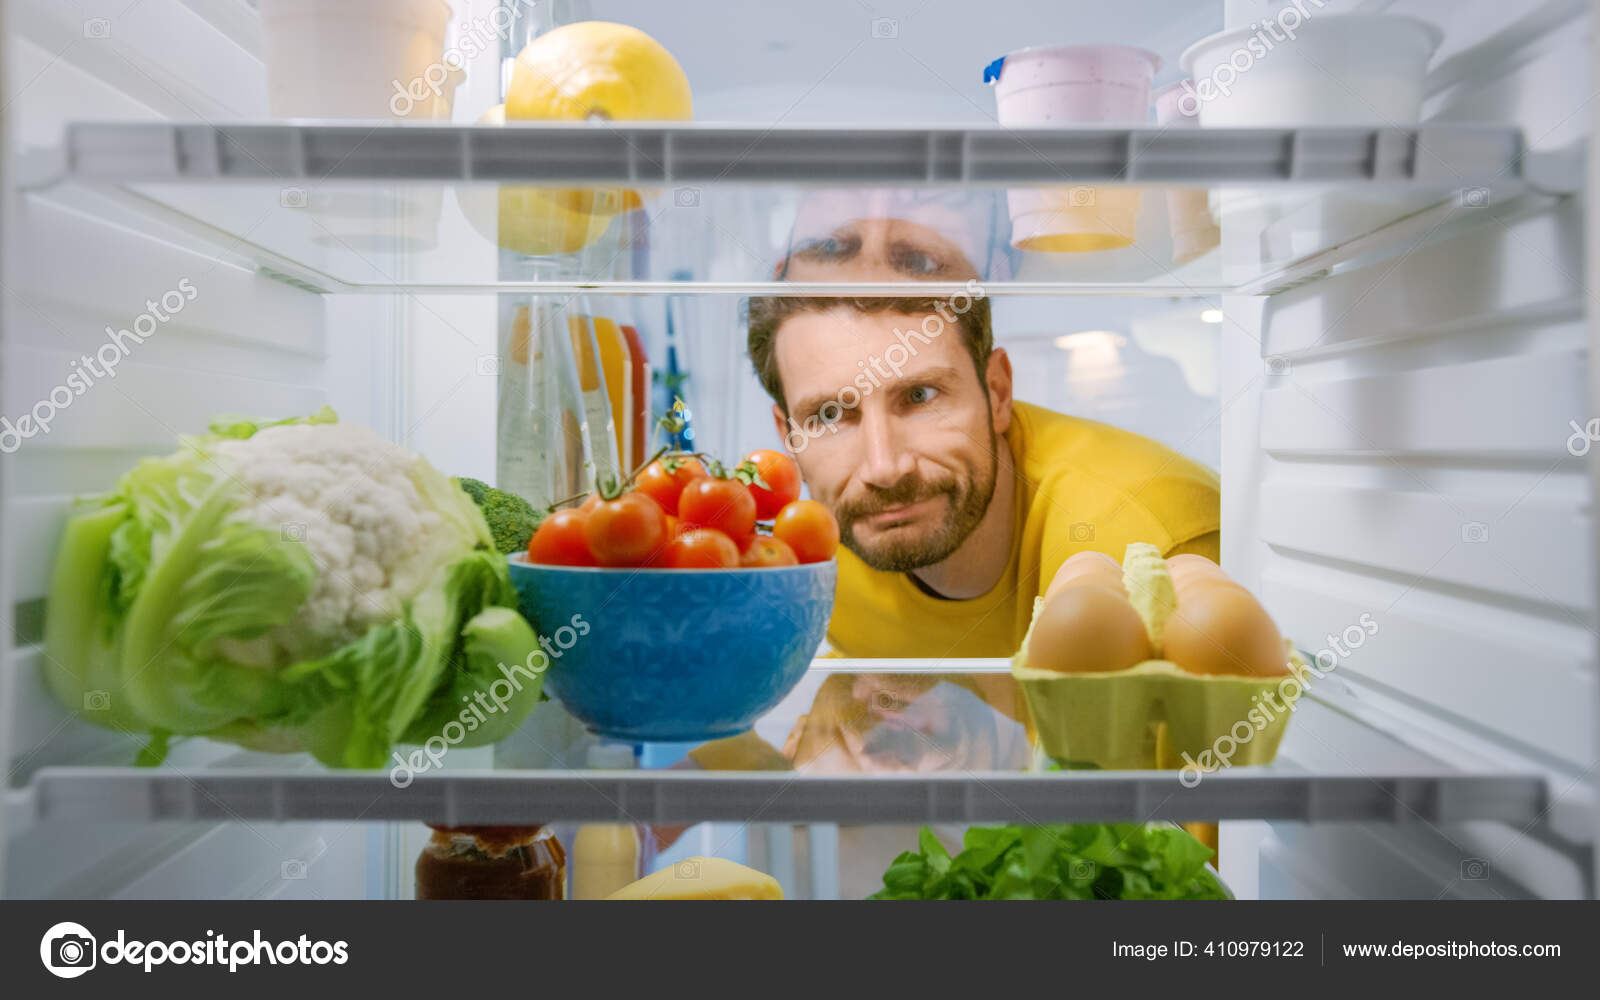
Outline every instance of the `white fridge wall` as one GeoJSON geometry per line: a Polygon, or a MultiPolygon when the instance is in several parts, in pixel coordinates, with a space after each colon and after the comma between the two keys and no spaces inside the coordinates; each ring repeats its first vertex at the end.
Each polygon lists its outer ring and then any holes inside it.
{"type": "MultiPolygon", "coordinates": [[[[67,381],[79,356],[107,348],[113,332],[133,328],[167,294],[174,295],[144,342],[124,338],[114,377],[99,378],[57,411],[49,431],[24,441],[6,461],[1,561],[7,584],[6,602],[25,609],[3,656],[12,709],[0,725],[10,787],[46,763],[128,762],[140,741],[78,722],[44,691],[38,623],[57,537],[71,496],[105,489],[142,455],[169,453],[179,434],[199,430],[217,413],[291,415],[331,403],[347,418],[395,434],[401,376],[383,298],[325,305],[322,298],[229,263],[228,247],[201,247],[112,201],[72,191],[19,197],[7,187],[5,309],[0,358],[0,411],[14,420],[67,381]]],[[[14,150],[53,145],[65,120],[168,117],[247,120],[265,115],[264,75],[251,40],[254,13],[235,0],[192,5],[171,0],[145,0],[140,4],[22,0],[6,4],[5,114],[14,150]]],[[[364,895],[366,835],[351,824],[276,829],[248,824],[157,826],[77,830],[21,829],[17,807],[4,831],[7,879],[0,894],[18,896],[243,896],[316,893],[332,896],[364,895]]],[[[180,768],[229,752],[227,748],[190,743],[173,757],[180,768]]]]}
{"type": "MultiPolygon", "coordinates": [[[[1402,706],[1414,714],[1417,739],[1436,728],[1470,735],[1549,773],[1557,802],[1592,802],[1600,692],[1597,688],[1592,493],[1586,461],[1568,452],[1568,438],[1592,416],[1586,381],[1589,347],[1583,267],[1585,217],[1578,197],[1553,203],[1533,197],[1520,204],[1476,206],[1462,200],[1441,226],[1383,260],[1263,299],[1226,298],[1223,353],[1224,565],[1258,591],[1286,634],[1307,650],[1324,649],[1369,614],[1378,631],[1337,653],[1336,673],[1366,702],[1402,706]]],[[[1261,895],[1357,897],[1589,895],[1594,891],[1581,859],[1594,835],[1592,827],[1559,831],[1578,845],[1540,845],[1552,831],[1493,826],[1472,829],[1225,826],[1223,871],[1249,866],[1259,843],[1261,895]]],[[[1390,6],[1436,20],[1448,33],[1427,113],[1438,118],[1505,121],[1523,126],[1532,149],[1557,149],[1589,132],[1589,19],[1582,5],[1412,4],[1390,6]]],[[[1338,745],[1311,749],[1335,765],[1345,757],[1338,745]]]]}

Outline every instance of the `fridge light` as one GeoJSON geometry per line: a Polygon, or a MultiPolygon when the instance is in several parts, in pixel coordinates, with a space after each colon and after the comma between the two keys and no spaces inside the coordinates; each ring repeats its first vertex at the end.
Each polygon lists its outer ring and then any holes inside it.
{"type": "Polygon", "coordinates": [[[1056,336],[1053,341],[1054,346],[1062,350],[1071,351],[1115,349],[1124,342],[1122,337],[1115,332],[1104,330],[1090,330],[1056,336]]]}
{"type": "Polygon", "coordinates": [[[1224,314],[1221,309],[1213,308],[1201,310],[1200,317],[1201,321],[1208,324],[1219,324],[1223,322],[1224,314]]]}

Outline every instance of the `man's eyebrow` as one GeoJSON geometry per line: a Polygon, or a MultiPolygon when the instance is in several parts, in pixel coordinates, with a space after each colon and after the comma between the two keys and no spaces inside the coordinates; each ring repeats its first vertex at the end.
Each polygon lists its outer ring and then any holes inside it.
{"type": "MultiPolygon", "coordinates": [[[[879,392],[901,384],[920,384],[929,383],[941,386],[947,386],[960,379],[960,372],[955,368],[948,366],[938,366],[913,372],[907,372],[901,376],[885,379],[874,371],[870,364],[861,371],[878,384],[872,392],[879,392]]],[[[845,386],[831,393],[819,393],[803,398],[791,406],[791,412],[805,416],[819,412],[826,403],[838,400],[845,386]]],[[[848,387],[853,391],[859,391],[859,387],[852,382],[848,387]]]]}

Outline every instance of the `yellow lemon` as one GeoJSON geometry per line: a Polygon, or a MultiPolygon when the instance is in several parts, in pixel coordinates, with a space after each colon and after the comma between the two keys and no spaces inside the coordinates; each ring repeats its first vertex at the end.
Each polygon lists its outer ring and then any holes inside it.
{"type": "Polygon", "coordinates": [[[538,37],[517,56],[508,93],[506,116],[513,120],[580,120],[594,118],[617,120],[684,120],[692,118],[692,96],[687,77],[669,52],[646,33],[627,25],[589,20],[563,26],[538,37]]]}
{"type": "MultiPolygon", "coordinates": [[[[491,242],[520,254],[539,255],[574,253],[590,245],[603,234],[620,208],[621,192],[614,189],[561,189],[526,186],[501,185],[498,189],[482,186],[458,187],[455,195],[467,220],[491,242]]],[[[478,124],[505,124],[505,105],[496,105],[478,118],[478,124]]]]}
{"type": "MultiPolygon", "coordinates": [[[[563,26],[534,39],[516,58],[505,112],[510,119],[557,120],[607,119],[620,121],[687,120],[693,118],[692,97],[688,79],[672,55],[649,35],[631,26],[590,20],[563,26]]],[[[637,210],[653,192],[621,191],[619,211],[637,210]]]]}

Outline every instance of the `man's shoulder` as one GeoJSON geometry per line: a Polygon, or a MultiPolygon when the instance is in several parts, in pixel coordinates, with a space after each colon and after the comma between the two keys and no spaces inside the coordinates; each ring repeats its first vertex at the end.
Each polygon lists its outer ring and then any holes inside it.
{"type": "Polygon", "coordinates": [[[1124,517],[1139,515],[1160,526],[1174,544],[1218,528],[1220,520],[1220,479],[1215,471],[1162,443],[1139,434],[1096,421],[1065,415],[1032,404],[1016,403],[1013,418],[1020,422],[1021,454],[1016,457],[1022,473],[1044,499],[1071,498],[1078,502],[1052,504],[1064,510],[1080,510],[1087,493],[1098,493],[1124,517]]]}
{"type": "Polygon", "coordinates": [[[1156,440],[1105,423],[1058,413],[1030,403],[1014,403],[1014,414],[1023,424],[1024,454],[1018,457],[1025,474],[1040,479],[1070,471],[1083,472],[1111,485],[1138,485],[1155,476],[1189,478],[1214,489],[1220,484],[1216,472],[1156,440]]]}

